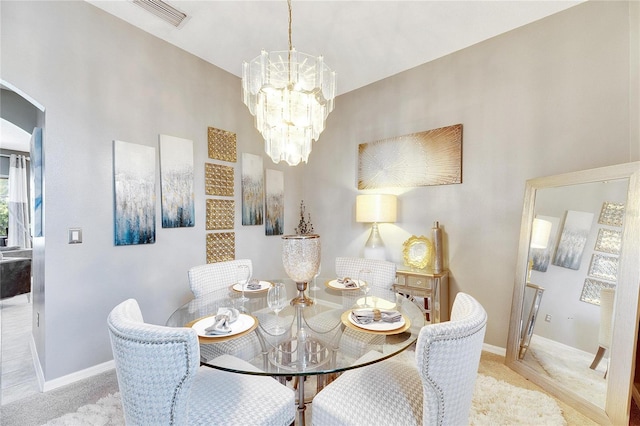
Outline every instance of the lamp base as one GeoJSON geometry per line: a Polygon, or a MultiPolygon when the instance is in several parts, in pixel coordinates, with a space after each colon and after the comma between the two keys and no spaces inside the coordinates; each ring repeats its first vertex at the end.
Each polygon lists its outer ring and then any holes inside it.
{"type": "Polygon", "coordinates": [[[313,305],[313,300],[307,297],[304,292],[307,287],[308,282],[296,282],[296,286],[298,290],[298,294],[295,298],[290,301],[291,306],[302,306],[304,307],[313,305]]]}
{"type": "Polygon", "coordinates": [[[364,250],[364,258],[382,260],[386,260],[385,247],[378,230],[378,226],[377,223],[373,223],[370,235],[365,245],[364,250]]]}

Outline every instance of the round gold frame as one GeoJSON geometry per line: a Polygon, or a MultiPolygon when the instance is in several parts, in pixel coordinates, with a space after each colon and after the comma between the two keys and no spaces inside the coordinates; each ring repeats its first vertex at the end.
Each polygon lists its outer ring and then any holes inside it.
{"type": "Polygon", "coordinates": [[[418,237],[414,235],[403,243],[403,256],[405,265],[408,266],[420,269],[425,269],[431,262],[433,251],[433,245],[429,239],[423,236],[418,237]]]}

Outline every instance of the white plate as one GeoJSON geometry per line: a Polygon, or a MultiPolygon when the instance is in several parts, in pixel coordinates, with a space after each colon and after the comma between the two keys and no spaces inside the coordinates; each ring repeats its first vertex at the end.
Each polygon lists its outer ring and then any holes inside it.
{"type": "Polygon", "coordinates": [[[356,282],[357,286],[358,287],[345,287],[344,283],[339,283],[336,278],[335,280],[331,280],[326,283],[328,287],[340,290],[358,290],[359,288],[359,281],[357,280],[352,280],[356,282]]]}
{"type": "Polygon", "coordinates": [[[254,317],[244,314],[240,314],[237,320],[230,324],[231,332],[224,334],[215,334],[208,335],[204,330],[214,324],[215,316],[204,318],[198,321],[192,325],[192,328],[196,330],[197,334],[202,337],[211,338],[216,338],[232,336],[243,332],[249,329],[254,325],[255,321],[254,317]]]}
{"type": "MultiPolygon", "coordinates": [[[[260,289],[255,289],[255,290],[247,288],[245,288],[245,293],[258,292],[263,291],[269,288],[269,287],[273,284],[267,281],[259,281],[260,287],[260,289]]],[[[242,285],[238,283],[237,283],[232,286],[233,290],[240,292],[242,292],[242,285]]]]}
{"type": "Polygon", "coordinates": [[[395,330],[404,326],[405,324],[405,319],[403,315],[401,320],[396,322],[386,322],[382,321],[374,322],[367,324],[360,324],[355,321],[352,316],[351,311],[348,316],[348,320],[357,327],[368,330],[373,331],[388,331],[395,330]]]}

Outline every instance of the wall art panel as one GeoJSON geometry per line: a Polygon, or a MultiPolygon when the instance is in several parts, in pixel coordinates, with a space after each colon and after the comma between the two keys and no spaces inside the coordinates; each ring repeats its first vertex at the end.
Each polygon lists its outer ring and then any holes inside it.
{"type": "Polygon", "coordinates": [[[235,201],[231,200],[209,199],[206,202],[206,230],[217,230],[234,229],[234,221],[235,201]]]}
{"type": "Polygon", "coordinates": [[[156,204],[155,179],[156,149],[153,147],[115,140],[113,147],[114,168],[115,208],[115,246],[155,243],[156,232],[155,223],[156,204]]]}
{"type": "Polygon", "coordinates": [[[450,126],[359,145],[358,166],[358,189],[372,189],[386,187],[413,187],[434,185],[457,184],[462,182],[462,124],[450,126]]]}
{"type": "Polygon", "coordinates": [[[284,176],[282,172],[277,170],[267,169],[266,172],[266,208],[265,235],[283,235],[284,227],[284,176]]]}
{"type": "Polygon", "coordinates": [[[207,263],[213,263],[232,260],[235,259],[235,232],[224,232],[222,233],[211,233],[207,234],[206,243],[206,255],[207,263]]]}
{"type": "Polygon", "coordinates": [[[205,192],[207,195],[222,196],[234,196],[234,167],[209,163],[205,163],[205,192]]]}
{"type": "Polygon", "coordinates": [[[236,147],[236,134],[225,130],[209,127],[208,130],[208,154],[209,158],[219,160],[231,162],[236,162],[237,158],[236,147]]]}
{"type": "Polygon", "coordinates": [[[242,179],[241,183],[242,191],[242,225],[262,225],[264,212],[264,178],[263,159],[259,156],[247,153],[242,153],[242,179]]]}
{"type": "Polygon", "coordinates": [[[585,245],[592,225],[594,214],[587,212],[567,211],[563,229],[553,262],[554,265],[571,269],[579,270],[585,245]]]}
{"type": "Polygon", "coordinates": [[[165,135],[160,135],[160,160],[162,228],[195,227],[194,179],[193,144],[191,140],[165,135]]]}

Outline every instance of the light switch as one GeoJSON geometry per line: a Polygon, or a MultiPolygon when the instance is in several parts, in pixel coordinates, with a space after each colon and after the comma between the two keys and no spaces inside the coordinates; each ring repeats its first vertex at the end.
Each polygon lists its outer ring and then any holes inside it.
{"type": "Polygon", "coordinates": [[[80,228],[70,228],[69,231],[69,244],[77,244],[82,243],[82,229],[80,228]]]}

